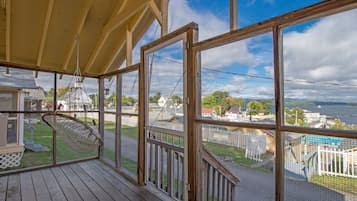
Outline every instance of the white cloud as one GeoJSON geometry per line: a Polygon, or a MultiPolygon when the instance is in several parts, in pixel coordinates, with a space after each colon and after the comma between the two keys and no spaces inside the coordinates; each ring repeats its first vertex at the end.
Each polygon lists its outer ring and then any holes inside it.
{"type": "MultiPolygon", "coordinates": [[[[288,87],[293,88],[295,95],[286,90],[286,94],[293,96],[297,95],[301,98],[318,98],[321,100],[345,100],[344,98],[353,94],[357,94],[356,87],[351,86],[357,80],[357,73],[356,69],[357,65],[357,28],[356,24],[357,14],[357,9],[324,18],[307,28],[302,32],[292,31],[284,35],[284,64],[285,78],[289,80],[301,80],[293,82],[287,82],[288,87]],[[320,88],[314,90],[311,88],[320,88]]],[[[356,101],[357,96],[353,95],[356,101]]]]}
{"type": "Polygon", "coordinates": [[[271,66],[265,66],[264,68],[266,75],[267,76],[271,78],[274,78],[274,68],[271,66]]]}

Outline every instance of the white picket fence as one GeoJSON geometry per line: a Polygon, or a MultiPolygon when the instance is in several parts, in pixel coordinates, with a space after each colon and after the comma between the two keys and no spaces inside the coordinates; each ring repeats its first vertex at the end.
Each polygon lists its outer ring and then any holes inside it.
{"type": "Polygon", "coordinates": [[[318,146],[317,154],[318,160],[317,159],[318,163],[317,171],[318,175],[340,176],[353,178],[357,178],[357,149],[351,150],[342,150],[334,148],[322,147],[318,146]]]}

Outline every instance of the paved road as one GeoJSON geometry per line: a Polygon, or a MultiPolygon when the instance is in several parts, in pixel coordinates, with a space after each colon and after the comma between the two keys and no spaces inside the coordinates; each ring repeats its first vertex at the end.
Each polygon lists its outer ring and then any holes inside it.
{"type": "MultiPolygon", "coordinates": [[[[226,164],[235,174],[239,176],[240,182],[237,187],[236,200],[239,201],[274,201],[274,177],[272,173],[268,173],[249,168],[239,166],[230,162],[226,162],[226,164]]],[[[314,184],[303,181],[297,181],[289,179],[285,179],[285,200],[288,201],[355,201],[357,197],[350,195],[345,195],[336,191],[314,184]]]]}

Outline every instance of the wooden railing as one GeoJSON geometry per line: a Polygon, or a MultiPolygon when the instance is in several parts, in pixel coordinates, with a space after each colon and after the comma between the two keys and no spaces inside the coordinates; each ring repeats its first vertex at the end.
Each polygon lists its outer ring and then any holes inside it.
{"type": "Polygon", "coordinates": [[[201,165],[202,169],[201,173],[202,191],[201,197],[203,201],[235,201],[235,188],[239,181],[239,179],[212,154],[202,147],[202,161],[201,165]]]}
{"type": "MultiPolygon", "coordinates": [[[[183,200],[184,190],[184,139],[183,132],[168,129],[153,127],[146,127],[147,132],[147,181],[171,197],[176,200],[183,200]]],[[[203,148],[202,153],[202,161],[201,165],[202,169],[202,201],[208,201],[212,200],[217,201],[234,201],[235,191],[235,187],[240,180],[232,173],[212,154],[203,148]]]]}
{"type": "Polygon", "coordinates": [[[147,163],[146,167],[147,171],[147,181],[153,184],[157,188],[165,193],[172,198],[176,200],[183,200],[184,192],[184,139],[183,132],[161,128],[155,127],[146,127],[147,132],[147,163]]]}

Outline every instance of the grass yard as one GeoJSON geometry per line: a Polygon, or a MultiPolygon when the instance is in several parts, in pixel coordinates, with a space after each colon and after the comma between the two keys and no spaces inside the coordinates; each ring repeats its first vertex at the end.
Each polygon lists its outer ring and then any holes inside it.
{"type": "Polygon", "coordinates": [[[335,189],[341,191],[346,192],[357,195],[357,179],[344,177],[336,176],[322,176],[314,175],[311,180],[312,183],[318,184],[325,187],[335,189]]]}
{"type": "MultiPolygon", "coordinates": [[[[27,151],[25,152],[20,166],[15,169],[21,168],[34,167],[34,166],[47,165],[52,164],[52,155],[53,151],[52,142],[52,129],[43,123],[39,122],[34,125],[34,132],[33,141],[36,143],[48,148],[48,151],[37,152],[33,152],[27,151]]],[[[57,136],[57,153],[56,151],[57,162],[67,161],[77,159],[85,158],[95,156],[97,155],[97,151],[86,153],[79,153],[71,149],[63,140],[60,136],[57,136]]],[[[25,139],[30,139],[30,133],[25,129],[24,136],[25,139]]]]}
{"type": "MultiPolygon", "coordinates": [[[[207,150],[215,154],[216,156],[221,157],[226,157],[232,159],[232,161],[238,165],[251,168],[251,166],[257,163],[256,161],[248,159],[245,156],[245,151],[241,149],[234,147],[229,146],[210,142],[205,142],[204,145],[207,150]]],[[[265,172],[272,172],[269,170],[264,168],[258,167],[259,168],[254,168],[265,172]]]]}

